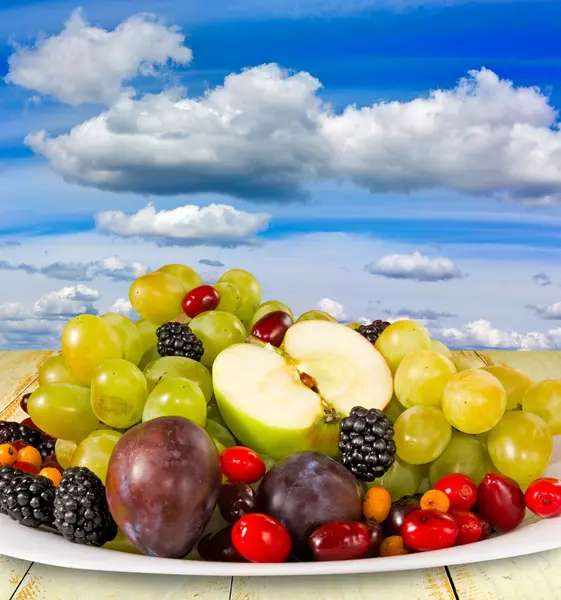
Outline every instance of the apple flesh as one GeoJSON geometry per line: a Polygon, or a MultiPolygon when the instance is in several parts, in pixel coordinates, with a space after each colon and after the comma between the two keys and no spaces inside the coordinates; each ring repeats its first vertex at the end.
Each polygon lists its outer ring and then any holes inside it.
{"type": "Polygon", "coordinates": [[[213,366],[213,381],[216,400],[221,413],[229,429],[241,443],[277,460],[295,452],[310,450],[333,456],[337,454],[339,430],[338,421],[349,414],[352,408],[359,405],[368,408],[384,409],[392,397],[393,383],[390,369],[381,354],[359,333],[340,324],[327,321],[313,320],[297,323],[288,329],[283,342],[283,349],[279,350],[269,345],[236,344],[220,353],[213,366]]]}

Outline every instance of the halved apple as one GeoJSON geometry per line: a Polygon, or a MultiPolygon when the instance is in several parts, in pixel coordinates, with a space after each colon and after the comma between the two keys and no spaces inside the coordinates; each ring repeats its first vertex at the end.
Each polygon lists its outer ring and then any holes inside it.
{"type": "Polygon", "coordinates": [[[285,336],[282,349],[245,343],[231,346],[219,354],[213,366],[213,383],[217,404],[226,423],[236,438],[242,443],[277,460],[296,451],[315,450],[330,455],[336,455],[339,432],[338,421],[347,415],[354,406],[384,409],[392,398],[393,386],[391,371],[382,355],[359,333],[343,325],[327,321],[312,320],[299,322],[289,328],[285,336]]]}

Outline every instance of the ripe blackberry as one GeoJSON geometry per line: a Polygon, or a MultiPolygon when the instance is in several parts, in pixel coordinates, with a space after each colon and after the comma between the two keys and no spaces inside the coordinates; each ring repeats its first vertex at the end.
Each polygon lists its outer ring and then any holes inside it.
{"type": "Polygon", "coordinates": [[[355,330],[373,344],[375,343],[379,336],[390,324],[389,322],[378,319],[367,325],[362,325],[355,330]]]}
{"type": "Polygon", "coordinates": [[[44,525],[51,525],[53,521],[53,505],[55,494],[55,487],[52,481],[45,477],[24,474],[20,476],[15,476],[5,487],[2,498],[3,507],[10,518],[25,526],[35,528],[44,525]]]}
{"type": "Polygon", "coordinates": [[[4,506],[4,491],[9,487],[11,482],[15,477],[24,475],[24,472],[12,466],[4,466],[0,468],[0,513],[7,514],[7,510],[4,506]]]}
{"type": "Polygon", "coordinates": [[[188,325],[176,322],[170,322],[160,326],[156,332],[158,339],[157,349],[160,356],[180,356],[190,358],[199,362],[204,352],[203,344],[191,330],[188,325]]]}
{"type": "Polygon", "coordinates": [[[45,440],[39,444],[37,448],[41,455],[43,459],[44,459],[55,454],[55,448],[56,440],[45,440]]]}
{"type": "Polygon", "coordinates": [[[36,429],[20,423],[8,421],[0,421],[0,444],[11,443],[20,440],[28,444],[37,448],[43,440],[42,433],[36,429]]]}
{"type": "Polygon", "coordinates": [[[82,467],[72,467],[65,470],[61,481],[56,489],[54,504],[54,525],[61,535],[71,542],[93,546],[101,546],[115,538],[117,534],[117,526],[110,513],[107,502],[105,488],[100,479],[89,469],[82,467]]]}
{"type": "Polygon", "coordinates": [[[339,448],[342,456],[342,464],[348,469],[359,479],[365,481],[371,481],[382,476],[391,467],[395,460],[396,445],[393,439],[394,433],[393,424],[383,412],[377,409],[368,410],[362,407],[356,407],[351,410],[350,415],[341,421],[340,428],[339,448]]]}

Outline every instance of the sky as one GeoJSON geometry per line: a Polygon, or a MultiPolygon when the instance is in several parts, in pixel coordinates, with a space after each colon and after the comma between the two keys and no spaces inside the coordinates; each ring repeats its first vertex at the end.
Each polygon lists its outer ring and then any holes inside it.
{"type": "Polygon", "coordinates": [[[134,278],[170,262],[191,265],[211,284],[228,268],[246,268],[261,281],[264,297],[289,303],[296,314],[320,307],[344,322],[412,318],[424,324],[434,337],[457,349],[561,349],[561,45],[561,4],[556,0],[213,0],[200,3],[178,0],[4,0],[0,5],[0,349],[56,349],[64,323],[75,314],[117,311],[136,319],[127,291],[134,278]]]}

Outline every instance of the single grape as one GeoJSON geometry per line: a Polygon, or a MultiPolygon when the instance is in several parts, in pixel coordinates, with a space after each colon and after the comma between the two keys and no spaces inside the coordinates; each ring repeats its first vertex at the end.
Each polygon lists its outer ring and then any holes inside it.
{"type": "Polygon", "coordinates": [[[261,304],[257,309],[252,318],[250,323],[250,327],[253,327],[261,318],[270,313],[273,312],[281,311],[289,315],[292,321],[294,317],[292,310],[285,304],[279,301],[274,300],[270,300],[261,304]]]}
{"type": "Polygon", "coordinates": [[[493,375],[481,369],[467,369],[456,374],[448,382],[443,392],[442,409],[447,419],[452,426],[465,433],[475,434],[482,433],[491,429],[499,422],[506,410],[506,392],[499,380],[493,375]]]}
{"type": "Polygon", "coordinates": [[[147,421],[155,418],[167,416],[180,416],[191,420],[204,428],[207,415],[207,405],[205,396],[198,385],[194,382],[185,378],[170,378],[158,383],[146,400],[143,413],[142,420],[147,421]]]}
{"type": "Polygon", "coordinates": [[[68,369],[81,385],[89,386],[92,378],[96,370],[105,360],[123,357],[123,346],[119,335],[105,322],[99,317],[88,314],[84,314],[72,318],[65,326],[62,335],[62,345],[63,355],[68,369]]]}
{"type": "Polygon", "coordinates": [[[232,483],[228,482],[223,484],[220,490],[218,498],[217,505],[222,516],[228,523],[234,523],[240,518],[251,513],[256,512],[256,496],[254,491],[248,484],[242,483],[232,483]]]}
{"type": "Polygon", "coordinates": [[[446,448],[451,438],[452,428],[446,420],[442,411],[438,408],[425,406],[415,406],[406,410],[397,420],[394,427],[395,431],[394,438],[398,457],[403,461],[413,465],[426,464],[436,459],[446,448]]]}
{"type": "Polygon", "coordinates": [[[247,336],[246,330],[240,319],[233,314],[221,311],[204,312],[192,320],[190,324],[191,329],[196,336],[201,340],[204,349],[204,353],[201,360],[202,364],[211,367],[219,353],[230,346],[237,343],[243,343],[247,336]]]}
{"type": "Polygon", "coordinates": [[[147,319],[142,318],[134,323],[140,333],[141,339],[140,343],[143,356],[150,349],[156,346],[158,341],[156,331],[158,329],[158,325],[147,320],[147,319]]]}
{"type": "Polygon", "coordinates": [[[92,410],[90,403],[90,389],[70,384],[53,384],[38,387],[31,395],[28,401],[28,409],[30,417],[41,430],[55,438],[79,442],[97,428],[99,422],[92,410]]]}
{"type": "Polygon", "coordinates": [[[41,386],[62,383],[67,383],[75,385],[80,385],[80,383],[68,369],[65,359],[62,355],[49,357],[41,366],[38,371],[38,384],[41,386]]]}
{"type": "Polygon", "coordinates": [[[513,479],[525,490],[532,481],[541,477],[547,468],[553,451],[553,437],[547,423],[537,415],[522,411],[508,411],[499,423],[491,432],[488,439],[488,448],[491,459],[496,468],[503,474],[513,479]]]}
{"type": "Polygon", "coordinates": [[[416,322],[409,320],[399,320],[388,326],[380,335],[375,343],[376,349],[383,355],[394,374],[403,358],[410,353],[430,349],[431,343],[430,337],[426,329],[416,322]]]}
{"type": "Polygon", "coordinates": [[[430,349],[431,349],[440,353],[446,357],[451,359],[453,355],[449,348],[441,341],[435,339],[431,339],[430,344],[430,349]]]}
{"type": "Polygon", "coordinates": [[[388,471],[380,478],[371,483],[366,484],[369,487],[380,486],[386,489],[390,494],[392,502],[396,502],[405,496],[411,496],[416,493],[426,473],[426,465],[413,465],[406,463],[397,456],[395,461],[388,471]]]}
{"type": "Polygon", "coordinates": [[[388,406],[384,409],[384,413],[394,424],[397,419],[406,409],[397,399],[394,394],[388,406]]]}
{"type": "Polygon", "coordinates": [[[561,435],[561,379],[550,379],[536,383],[527,389],[523,396],[522,405],[523,410],[537,415],[543,419],[548,425],[553,435],[561,435]]]}
{"type": "Polygon", "coordinates": [[[199,362],[186,357],[167,356],[169,357],[161,357],[146,366],[143,372],[147,380],[150,392],[152,391],[158,383],[167,379],[181,377],[188,379],[194,382],[198,385],[205,396],[208,404],[213,396],[213,391],[212,378],[209,370],[199,362]]]}
{"type": "Polygon", "coordinates": [[[138,362],[138,366],[143,372],[147,366],[151,363],[161,358],[160,354],[159,354],[157,346],[153,346],[147,350],[143,355],[139,363],[138,362]]]}
{"type": "Polygon", "coordinates": [[[56,459],[60,466],[64,469],[70,468],[73,455],[77,447],[77,443],[73,441],[69,440],[64,440],[60,438],[55,441],[55,453],[56,459]]]}
{"type": "Polygon", "coordinates": [[[122,434],[113,430],[96,430],[79,443],[71,459],[71,467],[84,467],[89,469],[97,475],[104,484],[106,477],[110,458],[113,451],[122,434]]]}
{"type": "Polygon", "coordinates": [[[91,386],[91,403],[93,411],[99,420],[107,425],[120,429],[125,429],[133,426],[141,420],[145,403],[149,394],[148,385],[145,377],[138,367],[123,359],[114,359],[104,362],[94,375],[91,386]]]}
{"type": "Polygon", "coordinates": [[[240,308],[241,302],[241,293],[238,287],[232,283],[222,282],[214,285],[214,287],[218,292],[220,297],[220,301],[217,307],[217,310],[234,313],[240,308]]]}
{"type": "Polygon", "coordinates": [[[132,284],[129,291],[129,299],[134,309],[144,318],[153,323],[160,325],[173,319],[182,313],[182,301],[185,295],[185,287],[178,278],[164,271],[155,271],[142,276],[135,280],[132,284]]]}
{"type": "Polygon", "coordinates": [[[138,327],[129,319],[123,315],[114,313],[103,314],[101,318],[112,327],[119,336],[123,346],[124,354],[123,358],[136,365],[138,365],[143,353],[142,339],[138,327]]]}
{"type": "Polygon", "coordinates": [[[498,379],[505,389],[507,399],[506,410],[513,410],[521,407],[523,397],[527,389],[534,383],[533,379],[521,370],[508,366],[487,366],[480,369],[492,374],[498,379]]]}
{"type": "Polygon", "coordinates": [[[292,326],[293,321],[289,314],[283,311],[274,311],[266,314],[259,319],[253,326],[251,330],[251,336],[260,340],[265,343],[268,343],[276,347],[280,347],[288,328],[292,326]]]}
{"type": "Polygon", "coordinates": [[[240,319],[246,328],[249,328],[253,316],[262,301],[262,291],[261,286],[257,279],[250,273],[241,269],[232,269],[225,272],[220,278],[218,283],[230,283],[237,286],[241,294],[241,301],[240,306],[236,312],[236,316],[240,319]]]}
{"type": "Polygon", "coordinates": [[[190,291],[184,298],[182,302],[182,307],[184,312],[189,318],[193,318],[204,312],[217,309],[220,301],[220,296],[218,291],[213,286],[207,285],[202,285],[190,291]]]}
{"type": "Polygon", "coordinates": [[[207,418],[206,422],[205,429],[210,436],[215,440],[222,444],[226,448],[232,447],[237,445],[236,441],[229,431],[223,426],[216,422],[212,420],[207,418]]]}
{"type": "Polygon", "coordinates": [[[180,280],[184,288],[183,296],[195,288],[203,285],[203,281],[199,274],[195,270],[188,266],[180,264],[169,264],[161,267],[155,272],[163,272],[173,276],[180,280]]]}
{"type": "Polygon", "coordinates": [[[456,368],[451,360],[439,352],[430,349],[414,352],[404,357],[399,365],[395,374],[394,385],[395,395],[403,406],[410,407],[417,405],[440,407],[444,388],[449,380],[456,372],[456,368]]]}
{"type": "Polygon", "coordinates": [[[300,322],[310,320],[322,320],[334,322],[338,322],[333,316],[328,313],[324,311],[318,310],[311,310],[305,312],[299,316],[296,322],[300,322]]]}

